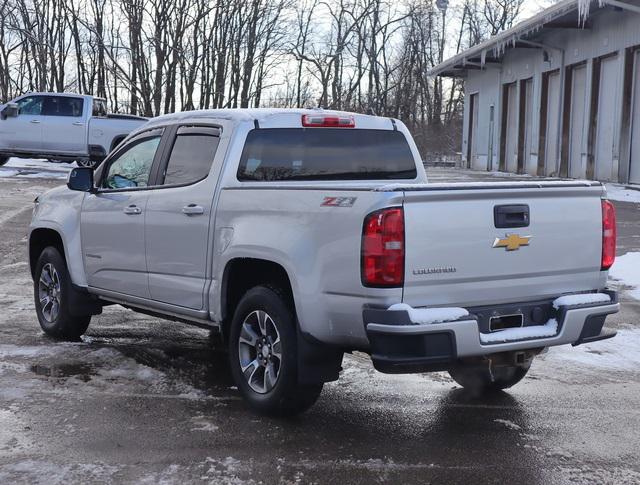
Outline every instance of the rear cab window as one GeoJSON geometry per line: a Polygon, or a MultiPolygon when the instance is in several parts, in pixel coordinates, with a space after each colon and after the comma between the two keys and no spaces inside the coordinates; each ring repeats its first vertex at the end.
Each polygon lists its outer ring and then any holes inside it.
{"type": "Polygon", "coordinates": [[[388,130],[329,128],[274,128],[249,131],[237,173],[238,180],[243,181],[384,180],[402,180],[415,179],[417,175],[416,163],[406,138],[401,132],[388,130]]]}
{"type": "Polygon", "coordinates": [[[201,126],[180,126],[177,131],[176,135],[163,176],[163,185],[185,185],[195,183],[207,177],[211,169],[218,146],[220,130],[218,128],[201,126]]]}
{"type": "Polygon", "coordinates": [[[84,102],[83,98],[63,96],[45,96],[43,101],[42,114],[46,116],[82,117],[83,112],[84,102]]]}

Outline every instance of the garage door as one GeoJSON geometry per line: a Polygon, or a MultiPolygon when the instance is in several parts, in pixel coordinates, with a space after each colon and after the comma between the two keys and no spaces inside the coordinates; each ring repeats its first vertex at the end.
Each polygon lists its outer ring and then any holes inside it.
{"type": "Polygon", "coordinates": [[[600,81],[597,112],[595,151],[594,155],[595,167],[595,179],[603,181],[617,180],[617,166],[614,167],[613,158],[613,151],[615,127],[615,119],[618,98],[619,80],[618,58],[614,56],[602,60],[600,64],[600,81]]]}
{"type": "Polygon", "coordinates": [[[579,66],[572,69],[571,99],[569,141],[569,173],[572,178],[586,178],[586,157],[582,157],[583,151],[584,120],[586,109],[586,66],[579,66]]]}

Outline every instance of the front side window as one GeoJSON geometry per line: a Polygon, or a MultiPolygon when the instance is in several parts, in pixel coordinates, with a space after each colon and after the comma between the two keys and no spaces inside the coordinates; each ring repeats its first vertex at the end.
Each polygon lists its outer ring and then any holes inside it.
{"type": "Polygon", "coordinates": [[[253,130],[248,134],[239,167],[237,177],[242,181],[332,180],[384,180],[413,179],[417,177],[417,170],[413,155],[405,137],[401,132],[389,130],[309,128],[287,128],[285,129],[261,129],[253,130]]]}
{"type": "Polygon", "coordinates": [[[42,114],[46,116],[55,116],[78,117],[82,116],[84,101],[82,98],[78,98],[65,96],[46,96],[43,103],[42,114]]]}
{"type": "Polygon", "coordinates": [[[121,189],[145,187],[148,186],[152,166],[161,138],[161,134],[137,139],[129,145],[110,163],[105,177],[102,186],[108,189],[121,189]]]}
{"type": "Polygon", "coordinates": [[[41,96],[28,96],[21,99],[16,102],[19,108],[19,115],[42,115],[43,97],[41,96]]]}
{"type": "Polygon", "coordinates": [[[210,171],[219,142],[219,130],[215,128],[183,126],[179,128],[176,137],[168,162],[164,176],[164,185],[189,184],[205,179],[210,171]]]}

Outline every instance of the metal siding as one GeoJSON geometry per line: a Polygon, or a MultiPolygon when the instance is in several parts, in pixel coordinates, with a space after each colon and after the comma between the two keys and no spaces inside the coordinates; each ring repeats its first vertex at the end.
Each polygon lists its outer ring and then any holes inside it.
{"type": "Polygon", "coordinates": [[[633,88],[632,100],[631,135],[630,164],[630,183],[640,183],[640,51],[635,53],[634,65],[633,88]]]}
{"type": "Polygon", "coordinates": [[[524,160],[523,164],[525,172],[536,176],[537,166],[537,157],[532,156],[533,148],[533,80],[530,79],[525,82],[524,87],[525,104],[524,109],[524,143],[523,154],[524,160]]]}
{"type": "Polygon", "coordinates": [[[545,143],[545,175],[557,174],[559,169],[558,157],[559,153],[558,148],[560,124],[560,111],[561,95],[560,72],[549,74],[548,81],[547,112],[547,119],[545,143]]]}
{"type": "Polygon", "coordinates": [[[518,110],[517,85],[515,83],[508,85],[508,92],[506,101],[507,105],[507,121],[505,135],[505,148],[506,170],[510,172],[517,172],[518,164],[517,144],[518,136],[518,110]]]}
{"type": "Polygon", "coordinates": [[[487,167],[480,166],[478,159],[478,124],[479,102],[479,97],[478,93],[471,94],[471,104],[472,108],[470,114],[470,123],[469,138],[471,159],[469,163],[470,167],[475,169],[482,170],[487,167]]]}

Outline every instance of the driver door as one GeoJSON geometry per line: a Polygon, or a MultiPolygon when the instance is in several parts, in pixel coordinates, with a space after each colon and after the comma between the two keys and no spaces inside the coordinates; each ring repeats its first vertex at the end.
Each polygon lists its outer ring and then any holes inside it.
{"type": "Polygon", "coordinates": [[[44,117],[42,112],[44,96],[36,95],[30,95],[15,101],[19,108],[18,117],[10,117],[4,120],[0,121],[0,136],[6,140],[6,148],[11,150],[27,152],[40,151],[43,146],[43,127],[44,117]]]}
{"type": "Polygon", "coordinates": [[[153,184],[155,171],[161,154],[162,129],[154,129],[142,133],[131,140],[106,161],[97,182],[98,190],[93,194],[87,194],[83,202],[81,217],[81,228],[83,255],[89,286],[115,293],[143,298],[150,298],[145,252],[145,222],[147,202],[150,191],[146,189],[153,184]]]}

